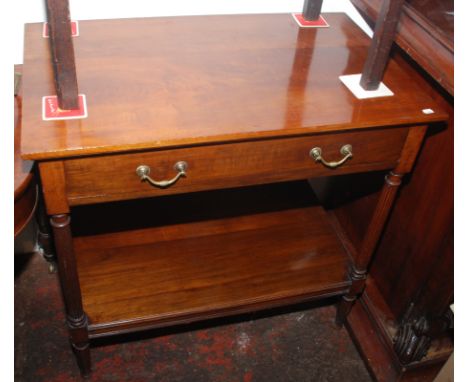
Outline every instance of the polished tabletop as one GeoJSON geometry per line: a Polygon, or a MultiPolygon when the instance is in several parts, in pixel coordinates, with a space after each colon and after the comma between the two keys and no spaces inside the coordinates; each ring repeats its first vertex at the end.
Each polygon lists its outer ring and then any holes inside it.
{"type": "Polygon", "coordinates": [[[408,73],[391,60],[383,81],[396,95],[389,97],[359,100],[338,80],[340,75],[361,73],[370,40],[345,14],[324,14],[330,28],[300,28],[289,13],[264,15],[194,16],[108,20],[79,21],[79,37],[73,37],[79,89],[87,98],[88,118],[75,120],[43,121],[41,111],[42,97],[55,94],[48,39],[42,37],[42,24],[28,24],[25,31],[22,154],[24,158],[41,160],[147,149],[153,149],[296,135],[384,126],[423,123],[442,120],[446,116],[433,101],[419,89],[408,73]],[[433,114],[425,114],[422,109],[433,109],[433,114]]]}

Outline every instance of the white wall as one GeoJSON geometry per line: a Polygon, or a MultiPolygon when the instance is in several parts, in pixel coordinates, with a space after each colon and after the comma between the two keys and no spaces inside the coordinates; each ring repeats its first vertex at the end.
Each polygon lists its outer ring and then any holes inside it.
{"type": "MultiPolygon", "coordinates": [[[[303,0],[164,0],[69,0],[71,17],[78,20],[93,19],[143,17],[185,15],[222,14],[257,13],[281,13],[298,12],[302,10],[303,0]]],[[[46,20],[45,5],[45,0],[17,0],[10,3],[15,19],[12,32],[14,41],[13,48],[14,62],[18,64],[23,62],[23,37],[24,23],[33,22],[42,22],[46,20]]],[[[324,0],[322,11],[327,12],[345,12],[370,35],[371,31],[352,5],[348,0],[324,0]]]]}

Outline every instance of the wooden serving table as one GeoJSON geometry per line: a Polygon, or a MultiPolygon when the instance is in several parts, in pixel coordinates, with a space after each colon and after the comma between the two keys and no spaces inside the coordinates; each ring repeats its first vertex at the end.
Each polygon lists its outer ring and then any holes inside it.
{"type": "Polygon", "coordinates": [[[395,96],[363,100],[356,99],[337,77],[361,72],[370,40],[345,14],[325,14],[330,28],[300,29],[290,14],[279,14],[80,21],[80,34],[74,41],[79,91],[87,96],[88,118],[45,122],[41,117],[41,98],[55,93],[47,38],[42,38],[42,24],[31,24],[26,27],[25,47],[22,157],[38,161],[47,209],[52,224],[71,341],[84,375],[90,372],[89,339],[256,310],[335,295],[345,296],[338,309],[337,322],[342,324],[352,304],[364,288],[368,265],[404,174],[410,172],[428,124],[447,117],[417,86],[409,70],[390,60],[383,82],[394,92],[395,96]],[[348,254],[344,237],[303,180],[310,178],[383,170],[390,169],[362,246],[354,257],[348,254]],[[96,205],[96,217],[70,227],[71,218],[87,205],[96,205]],[[86,230],[95,221],[104,222],[109,217],[111,230],[86,230]],[[106,207],[121,207],[121,216],[107,216],[106,207]],[[138,201],[150,203],[143,208],[138,201]],[[129,222],[133,229],[122,228],[129,222]]]}

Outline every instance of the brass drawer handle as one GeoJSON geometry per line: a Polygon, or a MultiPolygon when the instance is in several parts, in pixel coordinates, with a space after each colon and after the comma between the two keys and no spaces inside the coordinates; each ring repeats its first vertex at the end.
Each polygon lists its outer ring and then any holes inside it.
{"type": "Polygon", "coordinates": [[[338,167],[344,163],[353,156],[352,150],[352,146],[349,144],[345,144],[347,145],[342,146],[340,150],[340,153],[344,156],[340,161],[334,162],[329,162],[325,160],[322,156],[322,150],[319,146],[314,148],[310,151],[310,155],[316,162],[320,162],[324,165],[330,168],[336,168],[338,167]]]}
{"type": "Polygon", "coordinates": [[[150,172],[150,167],[145,165],[141,165],[137,167],[136,172],[139,177],[141,181],[148,181],[152,185],[159,188],[165,188],[169,187],[174,184],[182,177],[186,177],[186,171],[189,165],[184,161],[178,161],[174,166],[174,170],[178,171],[177,175],[173,178],[169,180],[155,181],[149,176],[150,172]]]}

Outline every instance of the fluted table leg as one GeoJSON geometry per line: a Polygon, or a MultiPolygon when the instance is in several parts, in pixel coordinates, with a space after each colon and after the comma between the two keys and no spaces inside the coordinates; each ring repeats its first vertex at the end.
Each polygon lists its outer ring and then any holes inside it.
{"type": "Polygon", "coordinates": [[[361,248],[350,270],[350,275],[352,283],[351,287],[338,306],[336,320],[337,325],[342,326],[356,299],[360,295],[364,289],[368,265],[376,247],[396,196],[403,174],[399,174],[391,172],[385,177],[385,183],[380,195],[377,205],[375,209],[361,248]]]}
{"type": "Polygon", "coordinates": [[[87,318],[82,306],[80,288],[70,227],[70,214],[60,214],[58,215],[52,215],[50,220],[53,231],[58,263],[59,273],[63,296],[65,304],[71,345],[75,353],[80,370],[83,376],[89,376],[91,369],[89,341],[87,327],[87,318]]]}

